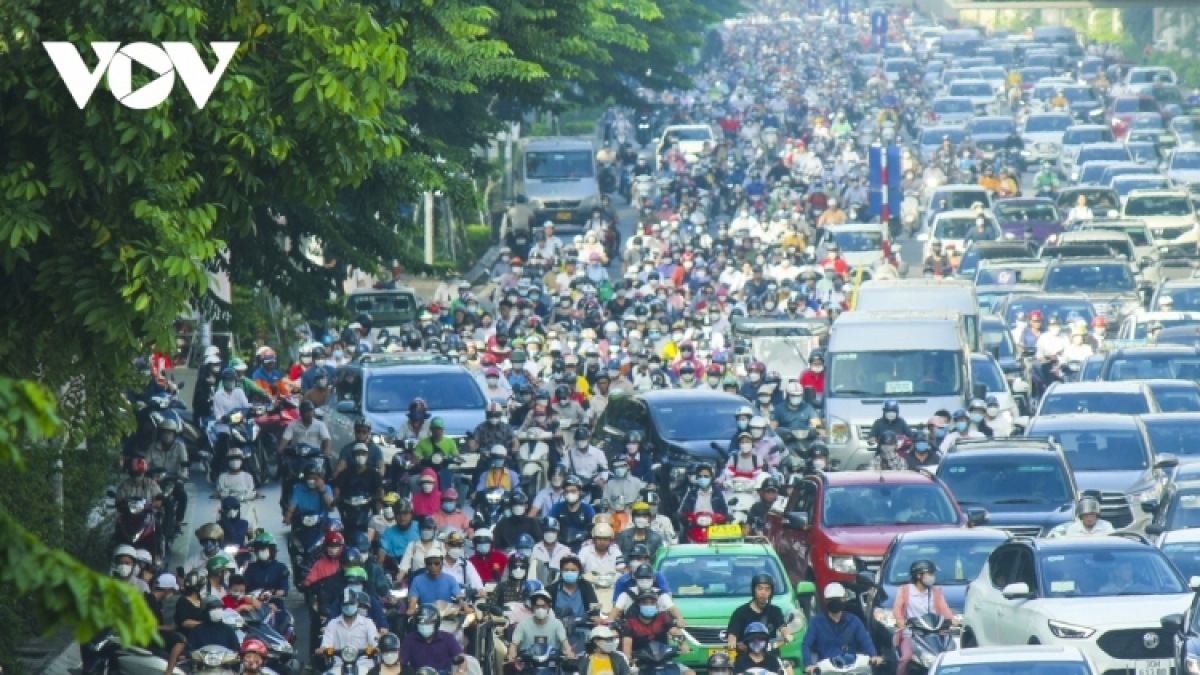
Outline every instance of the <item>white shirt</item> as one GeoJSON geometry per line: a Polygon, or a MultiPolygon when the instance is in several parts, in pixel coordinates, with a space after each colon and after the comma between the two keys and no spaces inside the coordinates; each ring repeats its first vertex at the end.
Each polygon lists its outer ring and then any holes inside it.
{"type": "Polygon", "coordinates": [[[577,475],[586,481],[593,479],[597,473],[608,469],[606,456],[600,449],[590,445],[585,452],[580,452],[577,447],[572,447],[568,454],[568,467],[577,475]]]}
{"type": "Polygon", "coordinates": [[[1001,410],[996,418],[989,418],[986,420],[989,427],[993,430],[995,437],[1007,437],[1012,435],[1013,429],[1013,420],[1010,412],[1006,410],[1001,410]]]}
{"type": "Polygon", "coordinates": [[[618,572],[625,567],[623,557],[619,548],[615,543],[610,543],[608,550],[605,554],[601,554],[596,551],[593,544],[589,542],[582,547],[579,556],[584,572],[602,573],[607,572],[618,572]]]}
{"type": "Polygon", "coordinates": [[[302,419],[294,421],[286,427],[282,438],[290,445],[294,440],[296,444],[307,444],[320,449],[323,442],[331,439],[330,433],[324,422],[315,417],[310,425],[305,426],[302,419]]]}
{"type": "Polygon", "coordinates": [[[1036,358],[1041,361],[1052,355],[1062,355],[1068,344],[1067,338],[1060,334],[1055,336],[1048,331],[1038,337],[1036,344],[1036,358]]]}
{"type": "Polygon", "coordinates": [[[243,390],[239,387],[235,387],[232,392],[226,392],[222,386],[213,395],[213,413],[215,418],[219,420],[237,409],[250,407],[250,404],[243,390]]]}
{"type": "Polygon", "coordinates": [[[1065,527],[1061,536],[1068,537],[1103,536],[1113,532],[1115,528],[1107,521],[1102,519],[1098,519],[1093,527],[1089,532],[1080,520],[1077,519],[1065,527]]]}
{"type": "Polygon", "coordinates": [[[453,561],[447,556],[444,565],[444,571],[452,577],[456,579],[462,587],[478,591],[483,589],[484,585],[478,572],[473,565],[465,557],[453,561]]]}
{"type": "MultiPolygon", "coordinates": [[[[613,606],[623,614],[627,610],[634,605],[634,596],[627,592],[622,592],[614,601],[613,606]]],[[[657,606],[660,613],[664,612],[668,612],[675,606],[670,594],[660,592],[658,598],[657,606]]],[[[635,581],[635,585],[631,588],[635,593],[641,590],[637,587],[635,581]]]]}
{"type": "Polygon", "coordinates": [[[378,640],[378,630],[371,618],[355,615],[351,624],[347,625],[343,617],[338,617],[331,620],[326,626],[321,645],[322,648],[332,648],[339,652],[346,647],[354,647],[361,652],[368,647],[374,647],[378,640]]]}
{"type": "Polygon", "coordinates": [[[983,433],[973,429],[968,428],[965,432],[952,431],[947,434],[939,448],[940,451],[944,456],[954,445],[959,438],[972,439],[982,439],[986,437],[983,433]]]}
{"type": "Polygon", "coordinates": [[[544,541],[536,543],[532,551],[531,557],[545,565],[551,569],[558,570],[560,566],[560,562],[563,557],[571,553],[571,550],[566,546],[556,541],[550,549],[544,541]]]}
{"type": "Polygon", "coordinates": [[[1083,362],[1094,354],[1092,347],[1085,342],[1080,344],[1069,343],[1062,353],[1062,359],[1066,362],[1083,362]]]}
{"type": "Polygon", "coordinates": [[[216,490],[218,493],[227,492],[254,492],[255,488],[253,477],[247,472],[243,471],[236,472],[238,473],[227,472],[220,474],[218,478],[216,490]]]}
{"type": "Polygon", "coordinates": [[[440,544],[434,539],[427,542],[419,540],[410,543],[404,554],[399,566],[399,570],[418,571],[425,569],[425,553],[426,551],[440,544]]]}

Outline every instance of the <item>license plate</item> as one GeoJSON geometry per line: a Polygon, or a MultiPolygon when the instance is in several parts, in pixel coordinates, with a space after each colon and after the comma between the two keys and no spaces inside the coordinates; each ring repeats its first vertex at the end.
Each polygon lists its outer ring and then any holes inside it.
{"type": "Polygon", "coordinates": [[[707,652],[706,658],[710,658],[714,655],[718,653],[724,653],[728,655],[731,661],[736,659],[737,655],[736,650],[730,650],[723,648],[709,648],[707,652]]]}
{"type": "Polygon", "coordinates": [[[709,539],[720,539],[737,538],[742,536],[742,527],[738,524],[734,523],[730,524],[712,525],[707,528],[707,532],[709,539]]]}
{"type": "Polygon", "coordinates": [[[990,160],[995,158],[996,154],[993,152],[984,152],[983,155],[984,159],[990,160]]]}
{"type": "Polygon", "coordinates": [[[556,218],[559,220],[570,220],[572,216],[571,212],[567,211],[561,211],[556,213],[556,218]]]}
{"type": "Polygon", "coordinates": [[[1169,675],[1172,669],[1172,660],[1168,659],[1157,659],[1153,660],[1142,660],[1136,661],[1136,675],[1169,675]]]}

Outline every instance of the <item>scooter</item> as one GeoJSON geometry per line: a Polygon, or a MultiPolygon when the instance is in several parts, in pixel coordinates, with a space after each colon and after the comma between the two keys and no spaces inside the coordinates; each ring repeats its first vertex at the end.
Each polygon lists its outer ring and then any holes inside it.
{"type": "Polygon", "coordinates": [[[931,613],[908,619],[907,626],[912,634],[912,659],[909,664],[909,672],[915,675],[922,675],[929,672],[940,654],[958,649],[958,628],[951,629],[951,622],[943,617],[931,613]]]}
{"type": "Polygon", "coordinates": [[[593,585],[602,612],[606,614],[611,611],[613,605],[614,595],[614,587],[618,576],[616,572],[587,572],[583,577],[593,585]]]}
{"type": "MultiPolygon", "coordinates": [[[[123,647],[115,633],[106,630],[86,644],[81,645],[82,675],[163,675],[167,661],[145,649],[137,647],[123,647]]],[[[174,671],[175,675],[185,675],[185,670],[177,666],[174,671]]]]}
{"type": "Polygon", "coordinates": [[[537,643],[531,649],[521,652],[519,656],[522,665],[521,672],[528,675],[561,675],[563,671],[563,659],[557,649],[547,643],[537,643]]]}
{"type": "Polygon", "coordinates": [[[239,661],[237,652],[215,645],[208,645],[195,650],[191,653],[192,675],[235,675],[240,669],[238,665],[239,661]]]}
{"type": "MultiPolygon", "coordinates": [[[[326,648],[321,653],[325,658],[325,662],[329,666],[322,669],[327,675],[367,675],[376,665],[376,650],[370,646],[361,651],[354,647],[347,647],[338,652],[331,648],[326,648]]],[[[319,665],[315,662],[314,669],[319,665]]]]}
{"type": "Polygon", "coordinates": [[[323,539],[324,527],[328,515],[307,511],[294,514],[292,530],[288,540],[288,546],[295,578],[300,579],[306,579],[313,561],[323,539]]]}
{"type": "Polygon", "coordinates": [[[339,502],[338,509],[344,523],[346,536],[349,540],[358,532],[366,533],[371,514],[371,508],[374,501],[370,495],[364,493],[344,495],[339,502]]]}
{"type": "Polygon", "coordinates": [[[282,510],[286,511],[294,485],[303,479],[303,469],[306,462],[312,459],[321,459],[323,456],[320,449],[309,444],[294,444],[285,448],[280,471],[282,475],[280,505],[282,510]]]}
{"type": "Polygon", "coordinates": [[[917,228],[919,220],[919,196],[916,190],[911,190],[904,193],[904,197],[901,206],[901,222],[906,233],[910,234],[914,233],[917,228]]]}
{"type": "Polygon", "coordinates": [[[872,675],[872,668],[870,662],[870,657],[864,654],[857,654],[847,653],[818,662],[816,675],[872,675]]]}
{"type": "Polygon", "coordinates": [[[536,495],[545,485],[550,453],[550,445],[553,440],[553,433],[537,427],[531,427],[526,430],[518,433],[517,437],[520,442],[518,457],[520,465],[520,482],[525,495],[536,495]]]}
{"type": "Polygon", "coordinates": [[[733,477],[726,484],[726,501],[732,521],[739,524],[745,524],[748,520],[749,513],[753,505],[758,501],[753,479],[742,477],[733,477]]]}
{"type": "Polygon", "coordinates": [[[725,524],[728,520],[726,515],[708,512],[693,512],[684,515],[684,543],[708,543],[708,530],[709,526],[725,524]]]}
{"type": "Polygon", "coordinates": [[[264,603],[260,608],[243,614],[245,623],[244,630],[246,638],[254,638],[263,642],[270,649],[266,665],[281,675],[302,675],[303,665],[296,655],[292,644],[284,635],[276,631],[272,624],[273,615],[281,612],[288,615],[287,624],[291,623],[290,614],[281,607],[272,610],[272,605],[264,603]]]}
{"type": "Polygon", "coordinates": [[[143,549],[151,552],[157,561],[163,560],[166,552],[165,537],[159,536],[159,527],[156,510],[153,504],[147,500],[139,498],[119,500],[117,504],[116,540],[117,544],[127,544],[137,549],[143,549]]]}
{"type": "Polygon", "coordinates": [[[681,671],[680,666],[674,663],[674,659],[679,653],[677,648],[661,642],[652,642],[643,649],[633,654],[633,660],[639,675],[680,675],[681,671]]]}

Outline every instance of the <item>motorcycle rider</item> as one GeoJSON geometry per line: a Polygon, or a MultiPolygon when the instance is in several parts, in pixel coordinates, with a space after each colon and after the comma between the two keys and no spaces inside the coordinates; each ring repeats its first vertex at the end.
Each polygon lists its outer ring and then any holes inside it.
{"type": "Polygon", "coordinates": [[[111,574],[114,578],[129,584],[138,589],[142,594],[150,593],[150,587],[137,573],[137,552],[131,545],[121,544],[115,548],[112,559],[111,574]]]}
{"type": "Polygon", "coordinates": [[[487,407],[485,420],[476,427],[469,442],[469,447],[474,451],[478,452],[482,448],[491,448],[496,445],[500,445],[511,450],[514,454],[518,452],[520,443],[513,432],[512,426],[505,423],[505,408],[499,403],[492,400],[487,407]]]}
{"type": "Polygon", "coordinates": [[[221,473],[216,482],[216,488],[212,496],[214,498],[219,498],[223,495],[255,495],[255,486],[253,476],[247,472],[243,472],[244,454],[240,448],[233,447],[228,450],[226,455],[227,471],[221,473]]]}
{"type": "Polygon", "coordinates": [[[439,530],[444,531],[448,530],[460,532],[469,537],[472,532],[470,517],[458,506],[458,492],[452,488],[441,492],[441,502],[440,509],[432,516],[439,530]]]}
{"type": "Polygon", "coordinates": [[[564,486],[567,476],[567,471],[565,465],[558,463],[551,467],[547,485],[540,490],[534,498],[530,515],[543,516],[549,516],[556,506],[563,500],[564,486]]]}
{"type": "Polygon", "coordinates": [[[401,559],[398,568],[400,574],[412,575],[419,574],[422,569],[426,567],[426,562],[431,554],[440,549],[441,545],[436,538],[437,526],[432,517],[425,516],[417,519],[419,536],[417,541],[412,542],[401,559]]]}
{"type": "Polygon", "coordinates": [[[763,625],[767,634],[789,642],[793,639],[782,610],[771,602],[777,582],[770,574],[758,573],[751,578],[752,598],[747,603],[740,606],[732,613],[726,630],[728,649],[733,650],[740,647],[739,637],[744,635],[748,627],[755,624],[763,625]]]}
{"type": "Polygon", "coordinates": [[[785,662],[779,657],[777,652],[768,652],[769,634],[766,627],[760,623],[752,623],[746,627],[743,637],[743,643],[746,647],[746,651],[739,651],[734,663],[734,672],[743,673],[753,669],[763,669],[768,672],[791,675],[793,671],[790,663],[785,662]]]}
{"type": "Polygon", "coordinates": [[[333,619],[326,624],[318,653],[331,648],[337,655],[347,648],[356,649],[361,655],[366,649],[375,647],[379,639],[379,630],[373,620],[359,611],[360,605],[370,606],[370,597],[364,592],[355,592],[347,588],[343,593],[343,601],[341,609],[341,616],[333,619]]]}
{"type": "Polygon", "coordinates": [[[285,524],[290,525],[292,517],[297,511],[316,513],[325,513],[334,507],[334,496],[332,490],[324,481],[324,469],[320,460],[310,460],[303,469],[304,481],[296,485],[291,494],[289,504],[283,520],[285,524]]]}
{"type": "Polygon", "coordinates": [[[799,438],[805,439],[811,431],[811,422],[817,415],[816,410],[805,400],[802,382],[794,382],[787,385],[786,392],[785,405],[776,407],[773,415],[772,426],[777,429],[781,427],[790,430],[799,438]]]}
{"type": "Polygon", "coordinates": [[[241,675],[256,675],[263,673],[266,661],[269,656],[269,649],[264,642],[255,638],[248,638],[242,643],[239,654],[241,665],[241,675]]]}
{"type": "Polygon", "coordinates": [[[223,541],[224,546],[236,546],[241,547],[245,546],[250,529],[250,525],[248,521],[241,517],[240,501],[237,497],[229,496],[222,499],[220,510],[220,517],[217,522],[224,534],[223,541]]]}
{"type": "Polygon", "coordinates": [[[631,508],[631,524],[617,535],[617,543],[620,550],[629,552],[629,558],[636,558],[640,549],[645,549],[646,557],[653,558],[665,542],[663,536],[652,528],[654,521],[650,505],[644,501],[636,501],[631,508]]]}
{"type": "Polygon", "coordinates": [[[157,506],[161,505],[162,492],[157,483],[146,475],[148,468],[148,463],[144,456],[137,454],[130,458],[128,464],[128,476],[117,486],[115,496],[116,500],[143,499],[157,506]]]}
{"type": "Polygon", "coordinates": [[[602,522],[598,522],[592,527],[592,539],[582,545],[579,554],[579,558],[582,563],[585,574],[620,573],[627,569],[620,549],[613,542],[615,533],[611,524],[602,522]]]}
{"type": "MultiPolygon", "coordinates": [[[[340,501],[353,497],[364,496],[371,499],[371,504],[359,507],[367,515],[374,509],[383,495],[382,477],[376,466],[369,465],[369,448],[366,443],[356,442],[352,448],[352,459],[349,469],[338,474],[334,480],[334,499],[340,501]]],[[[367,521],[360,524],[350,521],[346,513],[342,511],[347,537],[360,532],[366,533],[367,521]]],[[[352,508],[344,504],[342,508],[348,510],[352,508]]]]}
{"type": "Polygon", "coordinates": [[[952,429],[941,442],[939,449],[943,455],[949,452],[960,438],[971,439],[980,439],[987,438],[987,435],[971,422],[971,417],[965,409],[956,409],[952,415],[952,429]]]}
{"type": "Polygon", "coordinates": [[[303,590],[307,590],[324,580],[332,577],[342,570],[341,559],[345,544],[344,537],[340,532],[332,531],[325,535],[322,545],[323,555],[313,562],[308,575],[300,585],[303,590]]]}
{"type": "Polygon", "coordinates": [[[803,657],[806,673],[811,675],[817,671],[819,662],[841,656],[845,653],[868,655],[872,665],[880,665],[883,660],[877,653],[869,634],[859,617],[845,611],[847,591],[838,581],[826,585],[822,595],[826,611],[815,616],[810,621],[803,642],[803,657]]]}
{"type": "Polygon", "coordinates": [[[1061,530],[1061,536],[1068,537],[1095,536],[1102,536],[1112,533],[1115,529],[1111,523],[1099,517],[1101,509],[1099,501],[1095,496],[1085,495],[1078,500],[1076,507],[1077,518],[1061,530]]]}
{"type": "Polygon", "coordinates": [[[619,643],[619,635],[607,626],[602,625],[592,628],[588,635],[588,642],[586,646],[589,653],[587,657],[581,657],[578,663],[579,675],[600,675],[607,672],[613,675],[631,675],[632,671],[629,663],[624,654],[617,650],[619,643]]]}
{"type": "Polygon", "coordinates": [[[325,423],[315,417],[315,405],[310,401],[306,400],[301,402],[299,409],[300,418],[287,426],[281,436],[278,448],[278,452],[282,455],[287,447],[294,442],[297,445],[307,444],[320,449],[323,455],[327,458],[331,457],[331,435],[325,423]]]}
{"type": "Polygon", "coordinates": [[[167,415],[159,425],[155,442],[151,444],[147,454],[147,460],[151,470],[163,470],[169,475],[178,476],[179,480],[174,482],[169,498],[174,502],[174,513],[177,524],[181,524],[186,513],[188,503],[187,492],[184,485],[188,478],[189,461],[187,451],[183,443],[177,436],[181,426],[176,415],[167,415]]]}
{"type": "Polygon", "coordinates": [[[820,229],[830,225],[837,225],[844,224],[848,218],[846,212],[841,209],[836,198],[830,198],[828,201],[828,208],[822,213],[818,219],[817,225],[820,229]]]}
{"type": "Polygon", "coordinates": [[[608,480],[604,486],[602,498],[611,505],[618,503],[626,506],[636,501],[641,491],[646,485],[642,480],[630,474],[630,460],[625,454],[617,454],[611,461],[611,472],[608,480]]]}
{"type": "Polygon", "coordinates": [[[1057,193],[1059,186],[1059,180],[1053,171],[1049,161],[1043,161],[1041,169],[1035,177],[1034,182],[1034,189],[1038,192],[1044,192],[1057,193]]]}
{"type": "Polygon", "coordinates": [[[1074,362],[1082,363],[1088,359],[1094,354],[1092,346],[1087,341],[1089,331],[1086,322],[1075,322],[1070,329],[1069,342],[1062,352],[1062,360],[1067,363],[1074,362]]]}
{"type": "Polygon", "coordinates": [[[461,587],[482,596],[487,596],[484,584],[475,566],[469,561],[465,551],[465,538],[460,532],[452,531],[446,537],[446,556],[444,564],[444,569],[446,573],[454,577],[461,587]]]}
{"type": "Polygon", "coordinates": [[[1037,338],[1035,353],[1035,358],[1040,367],[1043,382],[1049,383],[1051,379],[1051,369],[1061,358],[1069,343],[1065,337],[1061,335],[1061,321],[1057,315],[1052,315],[1048,322],[1048,330],[1037,338]]]}
{"type": "Polygon", "coordinates": [[[542,538],[534,546],[530,557],[537,562],[538,566],[555,572],[559,570],[562,558],[571,553],[570,549],[558,541],[560,526],[557,520],[549,516],[541,519],[542,538]]]}
{"type": "Polygon", "coordinates": [[[201,545],[201,550],[186,562],[184,568],[188,571],[204,568],[208,559],[222,551],[224,537],[224,533],[220,526],[215,523],[208,523],[196,529],[195,534],[201,545]]]}
{"type": "MultiPolygon", "coordinates": [[[[408,669],[414,672],[421,668],[430,668],[439,673],[450,673],[460,671],[461,667],[455,664],[455,659],[463,655],[463,649],[455,635],[440,629],[441,619],[437,608],[429,603],[420,607],[416,617],[416,630],[410,632],[404,637],[400,650],[400,662],[408,669]]],[[[385,635],[380,641],[381,649],[388,636],[385,635]]]]}
{"type": "Polygon", "coordinates": [[[999,406],[999,400],[995,395],[989,394],[985,400],[986,407],[985,412],[985,422],[989,428],[993,429],[993,437],[999,438],[1011,436],[1013,429],[1013,421],[1011,413],[1007,410],[1002,410],[999,406]]]}
{"type": "MultiPolygon", "coordinates": [[[[215,391],[212,397],[213,422],[207,430],[211,443],[215,451],[212,463],[212,471],[223,465],[227,441],[218,443],[218,438],[229,439],[229,425],[220,421],[236,410],[250,407],[250,403],[244,391],[237,386],[237,374],[234,369],[227,367],[220,372],[220,388],[215,391]]],[[[214,477],[210,471],[210,479],[214,477]]]]}
{"type": "Polygon", "coordinates": [[[625,621],[622,642],[622,650],[628,659],[632,659],[633,654],[644,649],[652,642],[671,643],[677,645],[682,653],[689,653],[691,647],[683,639],[682,630],[677,626],[669,613],[659,611],[659,593],[653,588],[639,590],[638,597],[637,612],[629,619],[625,621]]]}
{"type": "Polygon", "coordinates": [[[499,582],[503,573],[507,566],[508,557],[504,552],[493,546],[493,538],[492,531],[487,528],[476,529],[472,538],[474,546],[474,551],[469,560],[478,573],[480,578],[485,584],[499,582]]]}
{"type": "Polygon", "coordinates": [[[547,643],[556,647],[565,658],[574,660],[575,656],[564,627],[560,620],[551,615],[553,600],[549,592],[545,590],[538,590],[531,594],[530,600],[533,616],[523,620],[517,624],[507,651],[507,662],[515,662],[519,654],[529,651],[536,643],[547,643]]]}
{"type": "Polygon", "coordinates": [[[882,416],[874,421],[868,436],[868,443],[873,444],[879,444],[883,433],[891,430],[896,436],[911,436],[911,428],[904,418],[900,417],[899,403],[894,399],[886,399],[882,407],[882,416]]]}
{"type": "Polygon", "coordinates": [[[338,477],[349,467],[356,463],[355,453],[357,445],[362,444],[366,446],[368,455],[366,465],[376,469],[380,475],[384,475],[386,469],[382,450],[371,438],[372,425],[370,421],[363,416],[354,421],[354,439],[343,447],[340,451],[334,475],[335,483],[338,477]]]}
{"type": "Polygon", "coordinates": [[[907,468],[904,460],[897,454],[898,438],[896,432],[889,430],[884,430],[878,438],[878,444],[876,448],[876,453],[871,462],[873,470],[903,470],[907,468]]]}
{"type": "Polygon", "coordinates": [[[507,211],[501,224],[501,237],[518,255],[523,256],[528,254],[529,250],[518,250],[517,241],[518,237],[523,238],[528,246],[533,242],[531,224],[536,215],[533,209],[529,206],[527,195],[521,194],[516,197],[516,202],[507,211]]]}
{"type": "Polygon", "coordinates": [[[224,623],[224,607],[221,598],[210,594],[201,601],[201,608],[203,612],[203,619],[199,624],[192,628],[188,637],[188,650],[193,651],[206,646],[220,646],[235,652],[239,650],[240,646],[236,632],[232,627],[224,623]]]}
{"type": "Polygon", "coordinates": [[[269,532],[260,531],[251,544],[254,558],[247,566],[243,574],[247,587],[269,591],[276,597],[286,597],[289,588],[290,567],[280,561],[276,560],[277,550],[275,539],[269,532]]]}
{"type": "Polygon", "coordinates": [[[156,619],[158,635],[162,641],[161,646],[152,646],[151,650],[158,656],[166,660],[164,675],[173,675],[175,666],[179,661],[187,644],[187,638],[179,632],[177,628],[166,620],[162,603],[167,597],[180,591],[176,576],[169,574],[161,574],[154,579],[149,592],[143,594],[143,598],[156,619]]]}
{"type": "Polygon", "coordinates": [[[496,547],[506,551],[514,548],[522,534],[528,535],[534,541],[539,541],[542,537],[541,527],[538,520],[528,514],[529,500],[527,496],[519,490],[514,490],[505,499],[505,516],[493,527],[493,534],[496,547]]]}
{"type": "Polygon", "coordinates": [[[721,489],[713,485],[714,470],[712,466],[706,462],[700,462],[696,468],[696,483],[688,491],[682,500],[680,513],[685,514],[700,512],[706,512],[729,516],[729,512],[727,504],[721,489]]]}
{"type": "Polygon", "coordinates": [[[932,447],[927,430],[921,429],[914,429],[912,438],[913,442],[912,450],[904,456],[904,460],[908,469],[916,471],[938,465],[942,457],[941,453],[932,447]]]}
{"type": "Polygon", "coordinates": [[[462,593],[462,588],[454,576],[444,573],[445,552],[439,542],[425,552],[425,573],[414,576],[409,584],[408,615],[415,615],[420,605],[435,603],[439,601],[450,603],[462,593]]]}
{"type": "MultiPolygon", "coordinates": [[[[923,559],[912,563],[910,567],[910,582],[900,587],[893,608],[896,626],[906,626],[909,619],[922,617],[927,614],[936,614],[957,626],[958,621],[946,601],[941,588],[935,585],[937,568],[932,561],[923,559]]],[[[905,628],[895,633],[895,644],[899,652],[899,660],[896,670],[896,675],[906,675],[908,666],[912,659],[912,633],[910,629],[905,628]]]]}
{"type": "Polygon", "coordinates": [[[1020,192],[1019,182],[1017,178],[1015,170],[1011,167],[1005,167],[1002,172],[998,196],[1002,198],[1019,196],[1020,192]]]}

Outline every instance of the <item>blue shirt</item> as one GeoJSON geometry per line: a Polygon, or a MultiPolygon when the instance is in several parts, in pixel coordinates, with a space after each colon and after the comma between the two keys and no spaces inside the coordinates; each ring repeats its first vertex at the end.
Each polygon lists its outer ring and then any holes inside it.
{"type": "Polygon", "coordinates": [[[278,368],[268,371],[261,367],[258,367],[252,375],[252,379],[256,381],[261,380],[273,385],[283,379],[283,372],[278,368]]]}
{"type": "Polygon", "coordinates": [[[579,618],[586,617],[587,613],[580,587],[576,586],[574,593],[568,593],[565,587],[560,584],[559,590],[555,598],[555,603],[553,609],[555,615],[560,617],[565,616],[571,616],[579,618]]]}
{"type": "Polygon", "coordinates": [[[330,500],[334,497],[331,489],[327,484],[322,491],[311,489],[304,483],[298,483],[294,488],[290,500],[290,505],[296,507],[297,512],[325,513],[327,509],[322,497],[327,495],[330,500]]]}
{"type": "Polygon", "coordinates": [[[403,529],[397,524],[391,526],[384,530],[381,537],[381,547],[387,555],[398,559],[402,557],[411,543],[419,539],[419,527],[415,519],[409,523],[408,529],[403,529]]]}
{"type": "MultiPolygon", "coordinates": [[[[636,588],[636,581],[631,573],[626,573],[619,578],[615,583],[613,589],[613,597],[615,598],[625,591],[636,588]]],[[[668,582],[665,576],[660,572],[655,571],[653,586],[663,593],[671,594],[671,590],[668,582]]]]}
{"type": "Polygon", "coordinates": [[[865,627],[859,618],[844,611],[840,621],[835,624],[826,613],[821,613],[811,619],[802,644],[804,666],[813,665],[824,659],[838,656],[844,653],[865,654],[871,657],[876,656],[874,645],[865,627]]]}
{"type": "Polygon", "coordinates": [[[288,592],[290,571],[286,564],[273,559],[266,561],[255,561],[248,564],[244,573],[247,589],[251,591],[261,589],[288,592]]]}
{"type": "Polygon", "coordinates": [[[410,584],[409,592],[411,597],[416,598],[418,605],[429,604],[439,600],[449,602],[461,592],[461,587],[456,579],[450,575],[442,573],[435,578],[426,573],[417,575],[410,584]]]}

